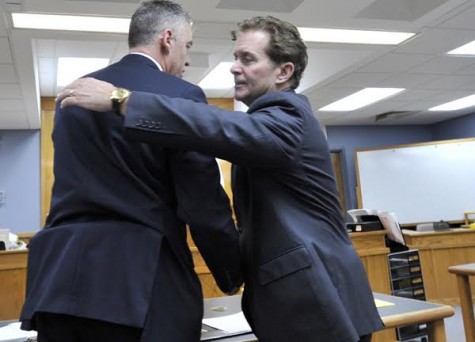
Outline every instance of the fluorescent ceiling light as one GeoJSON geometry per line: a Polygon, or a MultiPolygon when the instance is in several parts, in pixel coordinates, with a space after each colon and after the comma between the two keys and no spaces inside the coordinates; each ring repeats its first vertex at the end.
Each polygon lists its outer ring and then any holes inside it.
{"type": "Polygon", "coordinates": [[[105,58],[58,58],[57,79],[57,86],[61,87],[65,86],[70,83],[76,79],[81,77],[92,72],[105,67],[109,64],[109,59],[105,58]]]}
{"type": "Polygon", "coordinates": [[[429,109],[429,111],[452,111],[462,109],[473,106],[475,105],[475,94],[465,97],[436,106],[429,109]]]}
{"type": "Polygon", "coordinates": [[[12,13],[13,26],[16,28],[37,29],[57,30],[76,31],[98,32],[117,33],[128,33],[129,29],[130,19],[123,18],[103,17],[80,16],[66,15],[32,14],[31,13],[12,13]]]}
{"type": "MultiPolygon", "coordinates": [[[[118,33],[128,33],[130,20],[125,18],[101,17],[86,16],[64,15],[25,13],[12,13],[13,24],[15,28],[38,29],[78,31],[118,33]]],[[[415,35],[415,33],[376,31],[339,29],[310,28],[298,28],[304,41],[317,42],[342,43],[370,44],[397,45],[415,35]]]]}
{"type": "Polygon", "coordinates": [[[366,88],[339,100],[324,107],[319,109],[321,111],[350,111],[355,110],[376,102],[397,94],[405,90],[404,88],[366,88]]]}
{"type": "Polygon", "coordinates": [[[466,44],[448,52],[446,53],[449,54],[468,55],[475,55],[475,41],[473,41],[471,42],[466,44]]]}
{"type": "Polygon", "coordinates": [[[234,63],[232,62],[221,62],[209,73],[199,82],[199,86],[204,89],[225,89],[230,88],[234,86],[234,77],[230,71],[231,67],[234,63]]]}
{"type": "Polygon", "coordinates": [[[415,35],[415,33],[401,32],[374,31],[360,30],[338,29],[311,28],[298,28],[303,40],[311,42],[344,43],[367,44],[397,45],[415,35]]]}

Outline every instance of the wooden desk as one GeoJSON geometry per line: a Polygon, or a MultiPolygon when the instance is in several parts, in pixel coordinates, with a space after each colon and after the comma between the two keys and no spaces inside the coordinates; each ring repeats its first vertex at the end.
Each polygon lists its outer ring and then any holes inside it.
{"type": "MultiPolygon", "coordinates": [[[[389,271],[387,257],[390,249],[386,247],[385,240],[385,231],[380,231],[353,233],[349,234],[353,244],[363,264],[372,290],[374,292],[390,294],[391,290],[389,271]]],[[[202,284],[204,298],[210,298],[223,297],[225,294],[220,291],[215,282],[210,272],[200,254],[191,239],[188,239],[195,266],[195,270],[202,284]]]]}
{"type": "MultiPolygon", "coordinates": [[[[14,319],[18,318],[24,301],[26,281],[27,251],[5,251],[0,253],[0,292],[0,320],[14,319]]],[[[386,248],[384,239],[385,231],[374,231],[376,232],[351,233],[350,236],[355,247],[361,259],[369,280],[371,287],[374,292],[385,293],[390,294],[390,281],[387,260],[388,248],[386,248]]],[[[219,290],[211,273],[204,262],[199,252],[189,238],[190,249],[195,263],[195,270],[200,280],[205,298],[221,297],[225,295],[219,290]]],[[[19,234],[23,240],[27,241],[35,234],[33,233],[19,234]]],[[[379,340],[376,338],[375,342],[384,341],[388,339],[386,337],[379,340]]]]}
{"type": "Polygon", "coordinates": [[[387,256],[390,251],[386,246],[385,239],[385,231],[379,231],[352,233],[349,234],[353,244],[362,262],[366,272],[371,288],[373,292],[390,294],[391,292],[390,280],[387,256]]]}
{"type": "Polygon", "coordinates": [[[469,279],[470,276],[475,276],[475,263],[468,264],[453,266],[449,267],[449,272],[456,275],[457,282],[459,291],[460,301],[464,326],[466,341],[475,341],[475,322],[473,306],[472,294],[469,279]]]}
{"type": "Polygon", "coordinates": [[[406,298],[374,293],[375,298],[389,302],[394,303],[394,306],[390,306],[378,308],[379,313],[385,325],[385,329],[395,328],[401,326],[422,323],[427,323],[429,338],[431,342],[446,342],[446,336],[445,331],[444,318],[453,316],[455,312],[451,306],[406,298]]]}
{"type": "MultiPolygon", "coordinates": [[[[454,313],[453,307],[428,302],[393,296],[384,294],[374,293],[374,298],[393,303],[396,305],[378,308],[379,313],[385,325],[385,330],[394,328],[398,326],[420,323],[427,323],[430,340],[432,342],[446,342],[444,318],[452,316],[454,313]]],[[[241,296],[237,295],[235,296],[207,299],[204,302],[204,318],[216,317],[238,313],[241,309],[241,296]],[[221,311],[213,311],[212,307],[219,307],[221,311]]],[[[224,337],[218,341],[226,342],[246,342],[257,341],[256,336],[251,333],[239,336],[231,337],[224,337]]]]}
{"type": "Polygon", "coordinates": [[[27,260],[28,250],[23,250],[21,251],[0,251],[0,320],[7,320],[18,319],[23,305],[26,287],[26,276],[27,260]]]}
{"type": "MultiPolygon", "coordinates": [[[[471,229],[458,228],[447,231],[429,232],[420,232],[405,230],[403,232],[407,246],[411,249],[415,249],[419,250],[426,296],[426,300],[453,305],[460,303],[457,284],[457,280],[446,271],[450,266],[455,265],[471,263],[475,261],[475,230],[471,229]]],[[[475,293],[475,284],[472,284],[472,292],[475,293]]]]}

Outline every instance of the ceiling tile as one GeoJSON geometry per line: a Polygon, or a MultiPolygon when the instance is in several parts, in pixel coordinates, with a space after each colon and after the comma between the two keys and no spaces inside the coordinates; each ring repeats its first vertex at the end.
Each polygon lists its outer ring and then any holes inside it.
{"type": "Polygon", "coordinates": [[[15,83],[18,81],[17,78],[13,64],[0,64],[0,83],[15,83]]]}
{"type": "Polygon", "coordinates": [[[5,19],[8,17],[3,9],[3,6],[0,6],[0,37],[6,37],[7,35],[7,25],[5,19]]]}
{"type": "Polygon", "coordinates": [[[303,0],[241,0],[222,0],[217,4],[216,8],[237,10],[254,11],[275,12],[284,13],[289,13],[295,10],[303,1],[303,0]]]}
{"type": "Polygon", "coordinates": [[[475,75],[475,58],[472,57],[472,63],[465,66],[455,72],[455,74],[466,75],[475,75]]]}
{"type": "Polygon", "coordinates": [[[312,49],[307,50],[309,62],[297,91],[302,92],[318,84],[323,81],[336,75],[340,72],[363,60],[374,52],[370,50],[358,50],[354,51],[350,50],[312,49]]]}
{"type": "Polygon", "coordinates": [[[0,38],[0,63],[12,63],[12,59],[10,49],[9,42],[8,38],[0,38]]]}
{"type": "Polygon", "coordinates": [[[20,99],[0,99],[0,108],[8,112],[19,111],[23,111],[24,109],[24,105],[22,100],[20,99]]]}
{"type": "Polygon", "coordinates": [[[460,13],[452,17],[438,26],[445,28],[456,29],[470,29],[475,30],[475,20],[473,19],[475,16],[475,6],[470,7],[472,8],[466,9],[460,13]]]}
{"type": "Polygon", "coordinates": [[[417,54],[411,54],[391,53],[375,59],[369,63],[358,69],[358,72],[393,72],[393,73],[406,71],[410,69],[415,66],[427,61],[433,57],[429,55],[417,54]]]}
{"type": "MultiPolygon", "coordinates": [[[[437,117],[416,115],[375,123],[374,116],[384,111],[424,109],[473,92],[475,88],[475,58],[447,59],[445,52],[475,39],[475,2],[460,0],[297,0],[293,2],[284,0],[225,0],[221,3],[242,8],[235,10],[215,7],[221,0],[181,0],[182,5],[189,10],[194,20],[194,43],[191,52],[192,65],[183,77],[196,84],[220,61],[233,61],[233,47],[230,31],[237,28],[236,23],[242,19],[285,10],[275,15],[301,26],[310,26],[419,32],[417,36],[400,46],[385,46],[308,43],[309,63],[300,88],[309,98],[314,110],[368,86],[401,87],[408,89],[398,96],[350,113],[329,113],[317,112],[324,124],[373,124],[424,123],[422,117],[429,122],[461,113],[445,113],[437,117]],[[257,11],[247,10],[252,5],[257,11]],[[297,7],[292,11],[287,5],[297,7]],[[274,6],[285,6],[281,10],[274,6]]],[[[41,95],[55,96],[56,58],[61,55],[79,57],[100,57],[111,58],[111,64],[124,56],[128,51],[126,35],[25,30],[9,30],[0,7],[0,99],[21,101],[24,95],[25,114],[11,117],[10,123],[23,124],[25,129],[39,127],[38,98],[36,84],[40,83],[41,95]]],[[[71,1],[65,0],[13,0],[22,3],[23,9],[29,12],[91,14],[128,17],[137,6],[140,0],[71,1]]],[[[233,88],[227,90],[208,92],[208,96],[233,97],[233,88]]],[[[4,127],[1,117],[5,112],[0,108],[0,127],[4,127]]],[[[16,108],[15,102],[10,102],[10,108],[16,108]]]]}
{"type": "Polygon", "coordinates": [[[447,74],[454,73],[467,66],[472,64],[473,60],[469,58],[456,57],[445,55],[447,56],[440,56],[432,59],[426,63],[413,68],[408,71],[411,73],[420,73],[443,74],[447,74]]]}
{"type": "Polygon", "coordinates": [[[471,95],[474,93],[468,90],[448,90],[446,91],[442,91],[435,93],[435,95],[428,98],[428,100],[432,100],[437,101],[441,104],[450,101],[457,100],[457,99],[471,95]]]}
{"type": "Polygon", "coordinates": [[[449,75],[445,76],[438,77],[426,83],[422,88],[427,89],[455,89],[459,88],[463,85],[468,83],[473,80],[473,76],[466,76],[449,75]]]}
{"type": "Polygon", "coordinates": [[[400,0],[396,1],[392,0],[376,0],[357,15],[357,17],[371,19],[390,20],[413,21],[428,13],[449,0],[400,0]]]}
{"type": "Polygon", "coordinates": [[[385,79],[378,83],[378,86],[383,87],[413,88],[422,85],[438,77],[438,75],[429,74],[403,73],[398,73],[396,74],[392,74],[392,76],[385,79]]]}
{"type": "MultiPolygon", "coordinates": [[[[413,101],[417,101],[434,96],[437,93],[433,90],[412,90],[412,89],[403,92],[399,94],[398,95],[397,99],[400,101],[408,101],[406,102],[413,101]]],[[[421,109],[426,109],[424,108],[418,108],[421,109]]]]}
{"type": "Polygon", "coordinates": [[[0,99],[22,99],[21,89],[20,88],[19,84],[13,83],[11,84],[0,84],[0,99]]]}
{"type": "MultiPolygon", "coordinates": [[[[123,3],[128,3],[137,4],[138,1],[136,0],[101,0],[101,2],[106,2],[123,3]]],[[[86,2],[97,2],[94,0],[64,0],[66,1],[70,1],[77,2],[75,1],[86,2]]]]}
{"type": "Polygon", "coordinates": [[[380,83],[383,80],[391,76],[391,73],[375,72],[356,72],[345,75],[333,82],[328,83],[327,86],[334,88],[343,87],[341,88],[350,87],[362,88],[369,87],[373,87],[380,83]]]}
{"type": "Polygon", "coordinates": [[[396,49],[395,52],[402,53],[431,54],[443,54],[460,46],[474,39],[474,31],[464,30],[441,29],[435,28],[436,29],[431,29],[419,34],[414,38],[405,43],[396,49]]]}

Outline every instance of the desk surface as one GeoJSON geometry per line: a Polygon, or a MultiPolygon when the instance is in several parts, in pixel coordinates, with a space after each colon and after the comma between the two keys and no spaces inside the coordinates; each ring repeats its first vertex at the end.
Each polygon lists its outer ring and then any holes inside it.
{"type": "Polygon", "coordinates": [[[475,263],[469,263],[471,264],[467,264],[452,266],[449,267],[449,272],[454,274],[471,276],[475,275],[475,263]]]}
{"type": "Polygon", "coordinates": [[[406,229],[402,229],[403,234],[409,236],[417,236],[432,235],[453,234],[464,234],[468,233],[471,234],[475,234],[475,230],[473,229],[463,227],[460,227],[456,228],[452,228],[445,230],[439,230],[437,231],[433,230],[425,231],[421,231],[406,229]]]}
{"type": "Polygon", "coordinates": [[[409,324],[430,322],[448,317],[453,316],[455,312],[451,306],[406,298],[393,296],[384,294],[374,293],[374,298],[394,303],[396,305],[377,308],[386,328],[390,328],[409,324]]]}
{"type": "MultiPolygon", "coordinates": [[[[378,307],[378,311],[386,328],[393,328],[398,326],[419,323],[425,323],[438,320],[452,316],[455,312],[451,306],[431,303],[429,302],[382,294],[374,293],[374,298],[396,304],[391,306],[378,307]]],[[[204,317],[209,318],[232,314],[241,311],[241,295],[209,299],[204,300],[204,317]]],[[[251,333],[245,335],[230,337],[224,337],[217,340],[225,342],[240,342],[257,341],[256,336],[251,333]]]]}
{"type": "MultiPolygon", "coordinates": [[[[394,305],[377,308],[386,328],[392,328],[403,325],[418,323],[425,323],[443,319],[452,316],[454,313],[453,307],[446,305],[436,304],[428,302],[376,293],[374,293],[374,298],[396,304],[394,305]]],[[[241,295],[208,299],[204,299],[204,318],[210,318],[233,314],[241,311],[241,295]]],[[[212,339],[224,342],[245,342],[258,341],[253,333],[247,333],[239,336],[224,336],[218,339],[212,339]]],[[[8,322],[2,321],[0,325],[8,322]]]]}

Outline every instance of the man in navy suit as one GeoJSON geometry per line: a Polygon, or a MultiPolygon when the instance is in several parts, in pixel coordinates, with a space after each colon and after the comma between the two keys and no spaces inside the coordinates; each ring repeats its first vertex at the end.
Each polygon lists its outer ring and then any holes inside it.
{"type": "MultiPolygon", "coordinates": [[[[233,195],[238,225],[242,230],[241,237],[245,285],[242,304],[244,313],[258,339],[264,342],[369,341],[373,332],[383,328],[364,269],[348,235],[341,212],[336,183],[327,141],[306,97],[295,93],[307,63],[306,48],[295,26],[272,17],[256,17],[241,23],[235,49],[235,62],[231,69],[235,82],[235,98],[249,106],[247,113],[225,111],[214,107],[159,95],[133,92],[121,106],[120,113],[125,116],[125,134],[131,139],[156,143],[157,145],[178,148],[190,148],[226,159],[233,163],[233,195]]],[[[101,111],[109,110],[111,106],[110,95],[116,86],[92,79],[76,81],[58,96],[63,106],[78,105],[101,111]]]]}
{"type": "MultiPolygon", "coordinates": [[[[26,302],[21,315],[22,329],[37,329],[39,341],[57,342],[80,341],[151,341],[187,342],[200,340],[203,301],[202,292],[187,242],[185,224],[189,225],[192,237],[222,291],[231,295],[242,285],[238,233],[232,220],[229,201],[220,184],[218,167],[214,158],[198,153],[127,141],[123,138],[122,119],[113,112],[103,116],[93,115],[78,107],[61,110],[57,107],[53,136],[55,151],[54,168],[55,178],[51,207],[45,227],[30,241],[26,302]]],[[[133,15],[130,26],[129,39],[130,53],[120,61],[90,75],[132,90],[158,93],[173,97],[182,97],[198,102],[207,102],[200,88],[179,78],[189,64],[188,50],[193,42],[190,17],[178,4],[168,1],[150,1],[142,4],[133,15]]]]}

